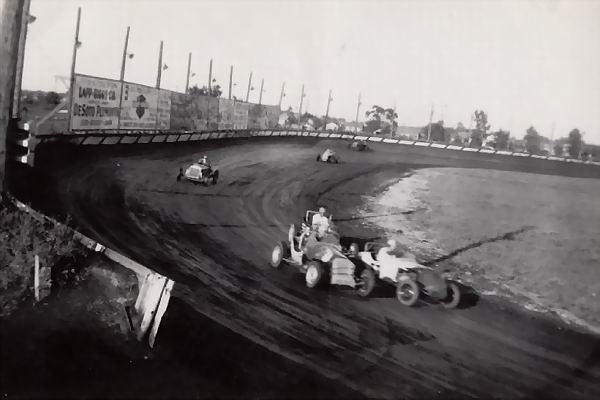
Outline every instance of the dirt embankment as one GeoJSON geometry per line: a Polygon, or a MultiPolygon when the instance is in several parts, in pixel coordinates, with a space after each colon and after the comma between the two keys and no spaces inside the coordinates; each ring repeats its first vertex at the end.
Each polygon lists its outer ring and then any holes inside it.
{"type": "Polygon", "coordinates": [[[567,320],[584,325],[596,332],[600,332],[600,271],[598,267],[600,263],[600,210],[596,204],[600,190],[600,180],[487,170],[447,168],[418,169],[376,196],[367,196],[369,212],[377,214],[387,213],[392,215],[370,221],[401,242],[420,253],[423,259],[440,267],[453,269],[463,281],[471,283],[484,292],[504,294],[523,302],[530,308],[553,311],[567,320]]]}

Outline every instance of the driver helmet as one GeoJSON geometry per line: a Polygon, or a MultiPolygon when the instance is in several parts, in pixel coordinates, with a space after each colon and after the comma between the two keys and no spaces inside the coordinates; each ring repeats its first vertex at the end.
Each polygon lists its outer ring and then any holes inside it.
{"type": "Polygon", "coordinates": [[[397,246],[397,242],[393,239],[389,239],[387,242],[387,244],[390,250],[391,251],[395,250],[397,246]]]}
{"type": "Polygon", "coordinates": [[[322,216],[324,216],[324,215],[326,211],[325,207],[320,207],[318,212],[320,212],[318,213],[322,216]]]}

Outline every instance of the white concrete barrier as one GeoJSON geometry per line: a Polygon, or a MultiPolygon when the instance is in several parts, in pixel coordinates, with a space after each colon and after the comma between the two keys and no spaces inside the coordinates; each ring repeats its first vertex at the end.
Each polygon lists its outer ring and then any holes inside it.
{"type": "MultiPolygon", "coordinates": [[[[411,146],[428,147],[458,151],[475,152],[486,154],[497,154],[515,157],[526,157],[581,164],[600,165],[599,162],[577,160],[560,157],[532,155],[528,153],[524,153],[476,148],[447,144],[388,138],[383,138],[378,136],[358,135],[347,132],[342,133],[322,131],[278,130],[246,130],[233,132],[229,130],[225,131],[197,132],[184,131],[178,132],[144,131],[125,131],[123,136],[106,136],[106,131],[87,131],[73,132],[62,136],[53,134],[53,140],[64,140],[78,144],[89,145],[145,143],[157,142],[158,143],[179,141],[177,142],[248,137],[267,137],[271,136],[284,137],[315,137],[348,140],[365,140],[373,142],[411,146]],[[76,136],[80,137],[73,141],[76,136]]],[[[17,157],[17,161],[33,165],[34,153],[26,156],[17,157]]],[[[19,141],[19,145],[31,144],[29,139],[19,141]]],[[[42,135],[41,140],[46,140],[42,135]]],[[[115,134],[120,133],[114,130],[115,134]]]]}

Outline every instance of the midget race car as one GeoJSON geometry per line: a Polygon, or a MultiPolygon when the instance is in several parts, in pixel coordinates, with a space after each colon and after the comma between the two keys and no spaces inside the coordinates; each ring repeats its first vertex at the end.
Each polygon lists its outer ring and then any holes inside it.
{"type": "Polygon", "coordinates": [[[210,183],[215,184],[217,183],[219,176],[219,170],[209,165],[202,163],[198,162],[191,165],[183,172],[183,169],[180,169],[179,175],[177,176],[177,180],[180,181],[182,177],[183,177],[195,184],[201,183],[206,186],[210,183]]]}
{"type": "Polygon", "coordinates": [[[356,258],[359,248],[354,242],[347,250],[341,246],[339,233],[333,228],[329,229],[320,239],[318,233],[310,227],[310,222],[316,211],[307,211],[305,219],[298,232],[294,224],[290,226],[287,242],[283,241],[276,244],[272,251],[270,263],[273,268],[280,268],[284,263],[295,267],[299,272],[304,274],[307,287],[314,288],[328,284],[352,287],[360,297],[364,297],[370,294],[375,284],[376,279],[373,271],[369,268],[360,268],[361,264],[356,258]]]}
{"type": "Polygon", "coordinates": [[[447,308],[455,308],[460,304],[461,294],[458,285],[448,279],[442,274],[429,267],[419,264],[412,255],[408,254],[403,257],[398,257],[391,254],[380,260],[376,259],[378,251],[382,246],[368,241],[364,251],[359,252],[359,258],[368,268],[372,269],[377,279],[391,283],[396,285],[396,296],[400,303],[406,306],[414,306],[422,294],[440,303],[447,308]]]}
{"type": "Polygon", "coordinates": [[[348,146],[350,149],[358,151],[366,151],[370,150],[370,149],[367,144],[366,141],[362,140],[355,140],[351,142],[350,142],[348,146]]]}
{"type": "Polygon", "coordinates": [[[339,161],[339,157],[336,154],[335,152],[330,149],[326,149],[322,154],[317,155],[316,161],[319,161],[329,163],[336,163],[336,165],[339,161]]]}

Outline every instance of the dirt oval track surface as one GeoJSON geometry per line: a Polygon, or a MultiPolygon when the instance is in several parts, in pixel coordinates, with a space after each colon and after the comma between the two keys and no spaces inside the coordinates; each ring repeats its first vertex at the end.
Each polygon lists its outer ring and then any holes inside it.
{"type": "MultiPolygon", "coordinates": [[[[331,385],[344,387],[368,397],[386,398],[479,397],[600,399],[600,343],[597,338],[572,331],[556,321],[536,317],[501,301],[481,297],[452,312],[431,304],[409,309],[400,305],[389,291],[379,290],[374,297],[362,300],[350,292],[338,289],[312,290],[305,288],[303,277],[289,267],[276,271],[267,264],[274,242],[285,239],[290,223],[299,223],[305,210],[325,203],[333,213],[344,236],[368,239],[378,234],[364,229],[349,211],[360,204],[360,194],[380,188],[381,182],[415,168],[438,166],[493,168],[599,178],[596,169],[557,163],[475,154],[372,144],[373,151],[361,153],[348,150],[343,142],[288,138],[219,141],[183,146],[113,148],[105,147],[62,154],[48,149],[44,179],[46,190],[32,199],[35,206],[55,215],[70,214],[79,229],[132,258],[176,280],[175,297],[191,309],[266,348],[330,379],[331,385]],[[206,153],[222,173],[218,185],[206,187],[175,181],[178,169],[195,160],[206,153]],[[315,162],[316,153],[329,146],[341,155],[342,164],[330,165],[315,162]]],[[[171,315],[167,314],[162,329],[167,329],[171,315]]],[[[212,346],[200,341],[193,346],[212,346]]]]}

